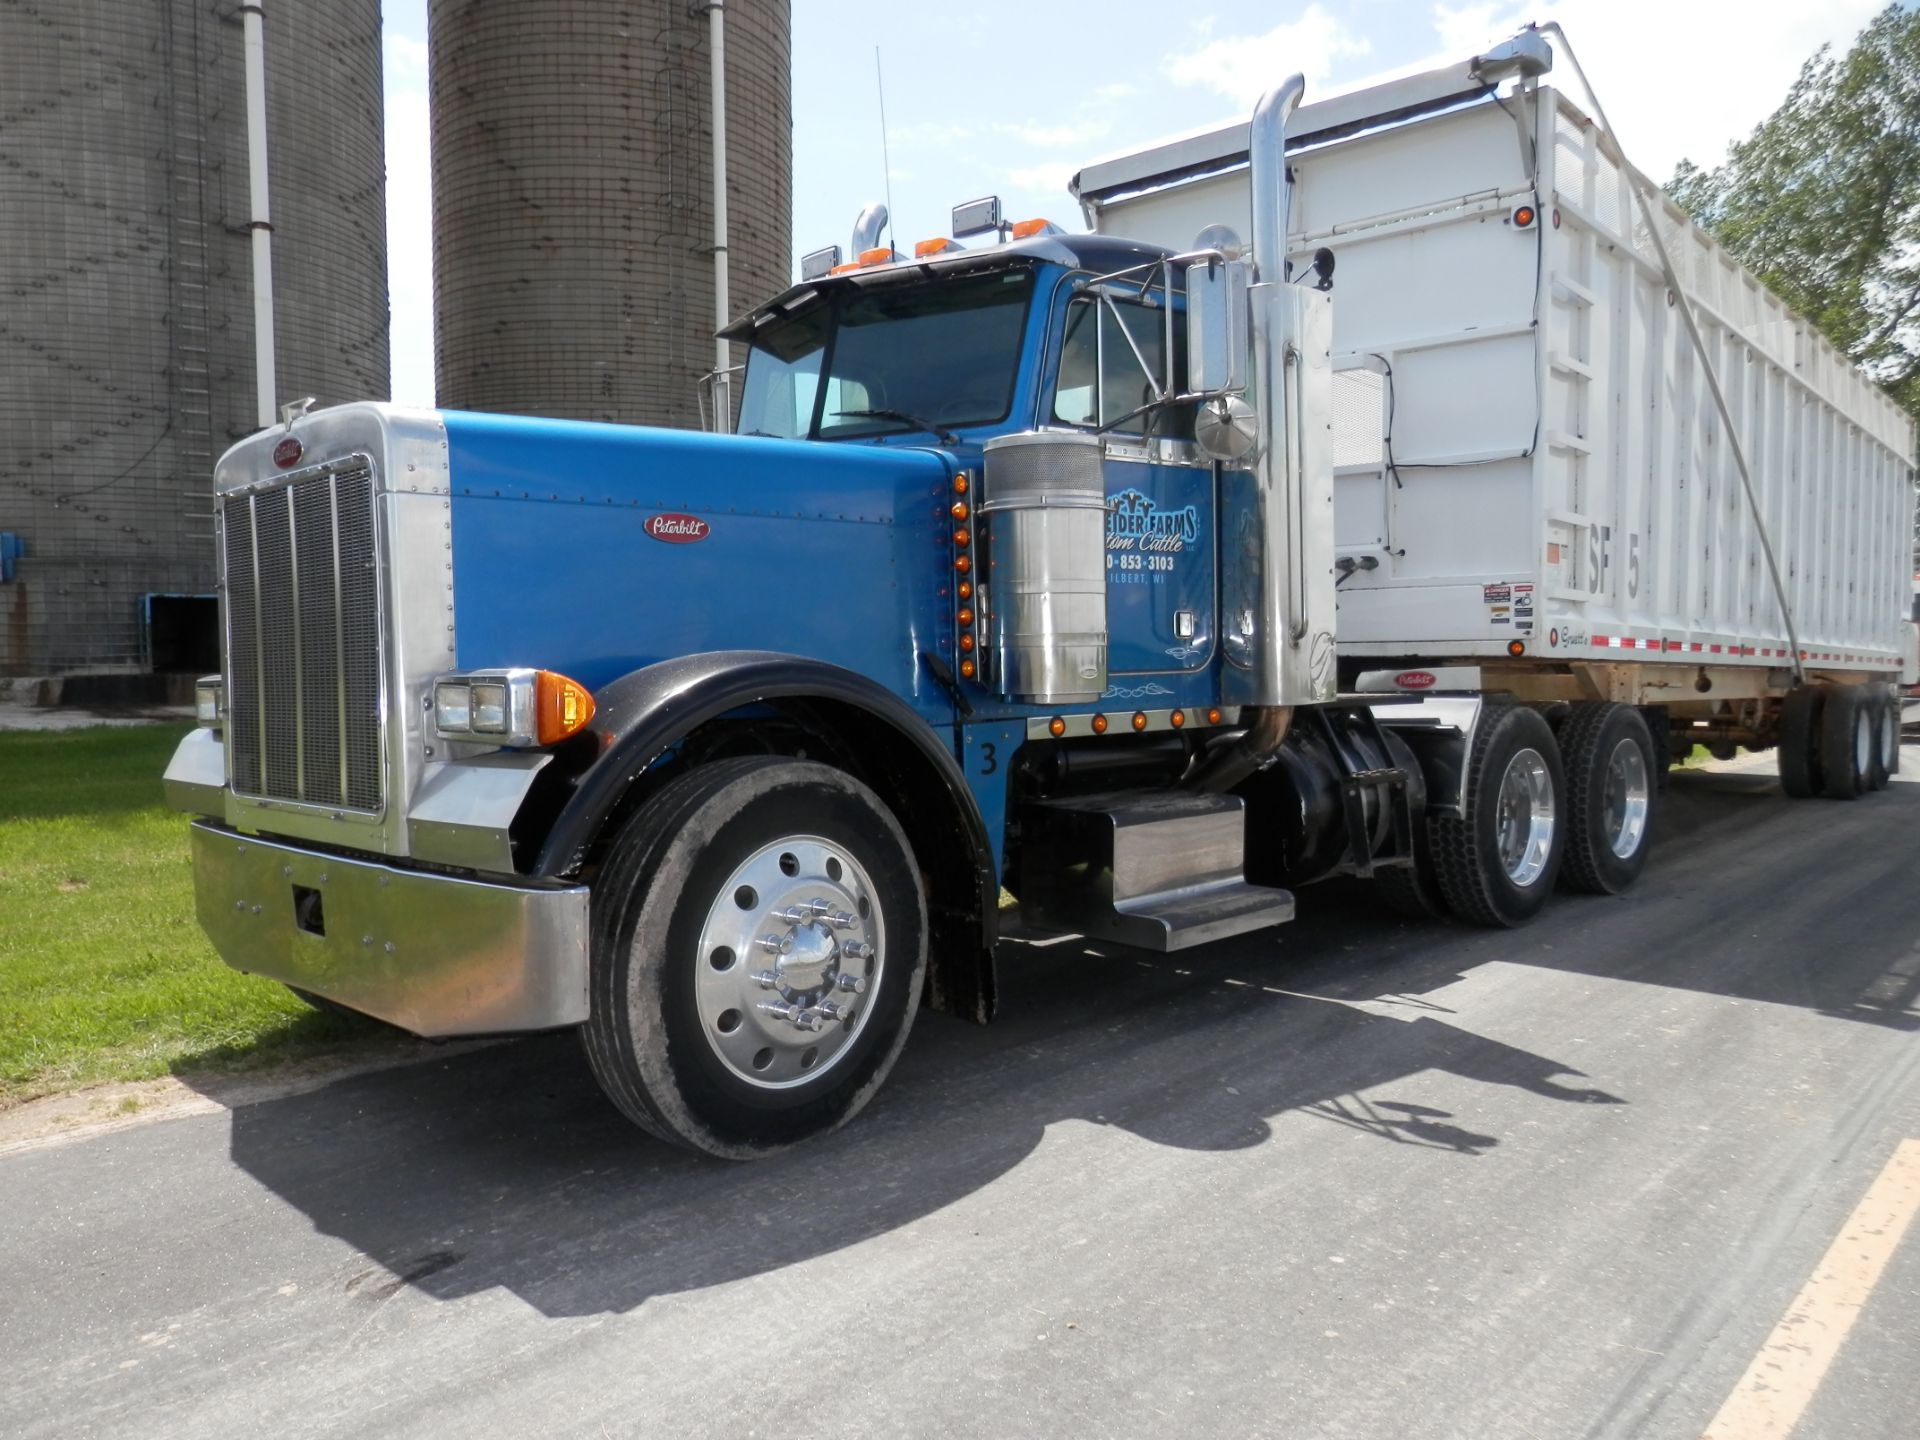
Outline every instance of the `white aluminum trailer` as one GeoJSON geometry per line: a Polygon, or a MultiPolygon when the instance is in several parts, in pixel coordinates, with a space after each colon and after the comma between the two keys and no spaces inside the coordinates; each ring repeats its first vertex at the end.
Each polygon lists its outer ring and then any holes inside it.
{"type": "MultiPolygon", "coordinates": [[[[1793,623],[1783,613],[1725,430],[1617,146],[1569,97],[1526,74],[1501,95],[1476,61],[1299,108],[1287,131],[1293,190],[1287,249],[1296,277],[1324,250],[1332,253],[1338,645],[1346,677],[1371,667],[1421,688],[1477,667],[1481,687],[1531,700],[1608,700],[1655,707],[1723,748],[1778,740],[1781,700],[1796,683],[1871,687],[1916,678],[1910,600],[1915,430],[1910,417],[1661,195],[1652,203],[1745,452],[1793,623]]],[[[1092,228],[1189,251],[1218,243],[1198,236],[1214,221],[1251,234],[1246,125],[1235,125],[1094,164],[1075,177],[1074,191],[1092,228]]]]}

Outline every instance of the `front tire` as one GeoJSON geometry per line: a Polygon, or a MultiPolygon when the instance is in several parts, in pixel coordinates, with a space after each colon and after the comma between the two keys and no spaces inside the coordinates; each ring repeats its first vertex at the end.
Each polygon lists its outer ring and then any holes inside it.
{"type": "Polygon", "coordinates": [[[1536,916],[1551,895],[1565,849],[1564,800],[1566,789],[1559,746],[1546,719],[1533,709],[1515,704],[1484,707],[1472,740],[1462,783],[1463,818],[1431,817],[1429,838],[1436,876],[1449,907],[1461,919],[1489,926],[1515,927],[1536,916]]]}
{"type": "Polygon", "coordinates": [[[866,785],[829,765],[757,756],[703,765],[665,786],[625,825],[593,885],[590,1017],[582,1033],[590,1066],[608,1096],[629,1119],[661,1139],[728,1159],[759,1158],[841,1125],[866,1103],[898,1059],[918,1004],[927,962],[926,900],[912,849],[893,814],[866,785]]]}
{"type": "Polygon", "coordinates": [[[1632,885],[1646,866],[1656,799],[1654,744],[1644,718],[1632,707],[1614,703],[1579,703],[1558,732],[1566,775],[1568,832],[1565,862],[1559,879],[1567,889],[1596,894],[1619,894],[1632,885]]]}

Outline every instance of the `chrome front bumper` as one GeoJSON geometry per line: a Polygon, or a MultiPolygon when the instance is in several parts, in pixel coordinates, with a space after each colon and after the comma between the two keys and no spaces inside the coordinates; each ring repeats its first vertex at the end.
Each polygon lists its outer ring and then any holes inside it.
{"type": "Polygon", "coordinates": [[[484,882],[396,867],[268,842],[199,820],[190,827],[198,920],[227,965],[317,994],[420,1035],[438,1037],[552,1029],[582,1023],[588,1015],[588,890],[584,887],[536,888],[484,882]]]}

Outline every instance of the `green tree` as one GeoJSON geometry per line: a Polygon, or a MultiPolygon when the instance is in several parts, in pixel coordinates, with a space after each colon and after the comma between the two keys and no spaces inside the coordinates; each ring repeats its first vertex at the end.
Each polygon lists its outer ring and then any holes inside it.
{"type": "Polygon", "coordinates": [[[1743,263],[1878,380],[1907,410],[1920,416],[1920,11],[1895,4],[1878,14],[1843,57],[1823,46],[1805,65],[1782,106],[1745,140],[1734,143],[1724,164],[1708,171],[1683,159],[1668,189],[1671,196],[1743,263]]]}

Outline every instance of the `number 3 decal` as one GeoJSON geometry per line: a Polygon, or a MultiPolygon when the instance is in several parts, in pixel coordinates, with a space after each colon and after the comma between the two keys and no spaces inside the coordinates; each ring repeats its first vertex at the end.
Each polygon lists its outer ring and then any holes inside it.
{"type": "Polygon", "coordinates": [[[989,742],[983,742],[980,747],[981,753],[981,767],[979,773],[983,776],[989,776],[997,773],[998,765],[996,755],[996,744],[989,742]]]}

